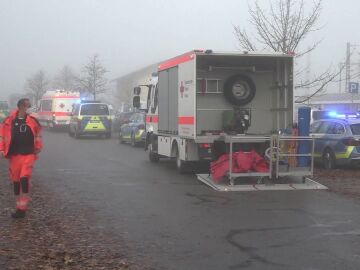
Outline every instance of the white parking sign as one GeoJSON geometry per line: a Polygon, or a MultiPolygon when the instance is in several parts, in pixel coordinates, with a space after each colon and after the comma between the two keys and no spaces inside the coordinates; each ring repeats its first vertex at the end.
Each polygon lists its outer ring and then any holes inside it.
{"type": "Polygon", "coordinates": [[[355,82],[349,82],[349,93],[358,93],[359,89],[359,83],[355,82]]]}

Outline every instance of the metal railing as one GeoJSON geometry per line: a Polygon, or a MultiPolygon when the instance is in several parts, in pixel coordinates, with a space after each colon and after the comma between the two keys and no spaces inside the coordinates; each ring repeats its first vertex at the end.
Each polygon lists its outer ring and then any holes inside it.
{"type": "Polygon", "coordinates": [[[224,136],[223,138],[224,142],[229,144],[229,170],[228,177],[230,181],[230,185],[234,185],[235,178],[246,177],[261,177],[278,178],[286,176],[298,176],[305,177],[313,175],[314,165],[314,137],[283,136],[279,135],[265,136],[254,136],[244,135],[242,136],[224,136]],[[268,158],[269,170],[268,172],[247,172],[241,173],[233,172],[233,162],[234,144],[247,144],[249,143],[259,143],[268,145],[270,150],[268,158]],[[298,146],[300,142],[309,142],[311,145],[307,148],[309,149],[308,153],[298,154],[298,146]],[[304,158],[308,160],[305,165],[299,163],[299,158],[304,158]]]}

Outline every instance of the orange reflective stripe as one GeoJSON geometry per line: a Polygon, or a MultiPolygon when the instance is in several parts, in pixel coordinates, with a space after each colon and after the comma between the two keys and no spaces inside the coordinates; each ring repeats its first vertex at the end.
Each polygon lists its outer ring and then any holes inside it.
{"type": "Polygon", "coordinates": [[[30,199],[27,197],[22,196],[18,198],[16,202],[16,208],[20,210],[27,210],[28,206],[28,203],[30,199]]]}

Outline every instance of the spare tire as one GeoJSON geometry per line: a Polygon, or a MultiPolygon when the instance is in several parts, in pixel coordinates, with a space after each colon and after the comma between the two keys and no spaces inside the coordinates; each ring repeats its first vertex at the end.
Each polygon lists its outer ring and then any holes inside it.
{"type": "Polygon", "coordinates": [[[225,82],[224,89],[224,94],[227,101],[234,105],[245,105],[252,101],[255,96],[256,92],[256,87],[254,83],[251,78],[248,77],[243,75],[236,75],[231,77],[225,82]]]}

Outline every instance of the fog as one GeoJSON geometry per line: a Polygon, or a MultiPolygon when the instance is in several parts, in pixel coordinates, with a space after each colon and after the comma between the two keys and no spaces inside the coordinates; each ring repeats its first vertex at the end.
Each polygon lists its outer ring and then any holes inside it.
{"type": "MultiPolygon", "coordinates": [[[[248,27],[247,1],[243,0],[199,0],[195,1],[185,0],[156,0],[151,1],[137,0],[127,1],[119,0],[0,0],[0,98],[5,99],[11,92],[22,92],[26,78],[41,68],[52,77],[63,65],[68,65],[78,72],[87,61],[89,56],[95,53],[99,54],[103,63],[109,71],[108,78],[112,79],[154,62],[197,48],[220,50],[237,50],[237,44],[233,32],[233,24],[248,27]]],[[[311,56],[311,72],[320,72],[329,65],[335,65],[344,60],[346,42],[360,43],[359,18],[360,2],[355,0],[325,0],[321,21],[322,29],[306,41],[310,44],[319,38],[324,40],[311,56]]]]}

